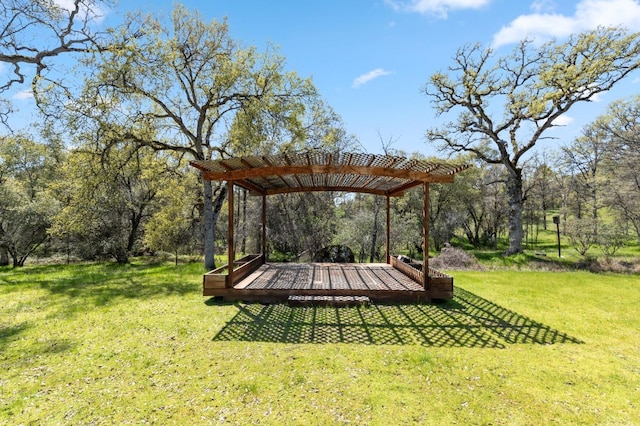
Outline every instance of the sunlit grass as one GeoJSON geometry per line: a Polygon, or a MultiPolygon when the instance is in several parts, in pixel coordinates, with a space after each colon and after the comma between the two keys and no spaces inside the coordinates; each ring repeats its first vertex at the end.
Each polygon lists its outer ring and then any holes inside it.
{"type": "Polygon", "coordinates": [[[230,424],[454,424],[640,424],[640,363],[637,308],[640,301],[640,279],[637,275],[593,274],[586,272],[523,272],[519,271],[453,272],[458,289],[455,301],[437,306],[374,306],[357,308],[291,308],[280,305],[229,304],[201,297],[202,264],[174,265],[170,261],[165,264],[33,266],[18,270],[0,269],[0,424],[88,424],[93,423],[230,424]]]}

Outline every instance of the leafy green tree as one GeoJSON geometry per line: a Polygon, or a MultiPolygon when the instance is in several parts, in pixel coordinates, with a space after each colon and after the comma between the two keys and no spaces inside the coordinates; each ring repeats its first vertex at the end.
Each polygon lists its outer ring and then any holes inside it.
{"type": "Polygon", "coordinates": [[[530,188],[527,197],[527,202],[533,206],[534,210],[538,211],[542,214],[543,229],[547,230],[548,224],[548,213],[550,209],[557,209],[560,205],[561,192],[557,184],[558,180],[556,176],[557,172],[551,163],[552,157],[543,152],[542,156],[536,156],[533,160],[533,171],[530,180],[529,186],[530,188]]]}
{"type": "Polygon", "coordinates": [[[334,201],[333,194],[328,192],[318,193],[298,193],[270,196],[267,205],[267,220],[268,240],[276,250],[282,253],[291,253],[295,259],[306,253],[310,258],[314,258],[319,251],[330,244],[336,231],[336,218],[334,212],[334,201]]]}
{"type": "Polygon", "coordinates": [[[0,142],[0,249],[5,250],[12,258],[14,267],[23,266],[26,259],[34,253],[48,238],[47,231],[57,206],[49,191],[49,185],[56,177],[59,147],[36,142],[30,137],[24,135],[4,136],[0,142]]]}
{"type": "MultiPolygon", "coordinates": [[[[244,48],[230,36],[228,24],[224,21],[203,22],[198,13],[190,13],[178,3],[169,24],[150,16],[132,15],[121,31],[113,32],[114,39],[109,41],[110,48],[91,58],[85,65],[96,72],[88,78],[82,95],[63,105],[73,109],[70,124],[84,127],[89,126],[108,134],[111,141],[126,141],[137,147],[149,147],[157,151],[171,151],[194,161],[221,158],[229,155],[229,129],[238,113],[247,110],[265,110],[290,123],[296,121],[296,116],[305,110],[299,106],[317,95],[312,83],[284,70],[284,58],[271,51],[260,53],[253,47],[244,48]],[[149,128],[162,130],[149,134],[149,128]]],[[[205,268],[214,268],[214,231],[217,220],[216,206],[221,206],[226,196],[226,185],[215,188],[211,182],[205,180],[203,184],[205,268]]]]}
{"type": "MultiPolygon", "coordinates": [[[[578,201],[576,215],[579,218],[587,216],[592,217],[594,226],[598,225],[599,212],[604,205],[601,195],[605,192],[604,187],[607,181],[603,176],[603,163],[609,160],[611,156],[611,146],[610,139],[597,122],[593,125],[584,128],[582,135],[574,140],[570,145],[562,148],[562,157],[568,174],[573,177],[575,183],[574,188],[578,201]],[[586,208],[588,212],[582,212],[586,208]]],[[[597,227],[594,231],[597,236],[597,227]]]]}
{"type": "Polygon", "coordinates": [[[626,245],[629,240],[628,231],[626,224],[619,222],[614,223],[603,223],[599,225],[598,229],[597,242],[602,253],[607,257],[613,256],[618,250],[626,245]]]}
{"type": "Polygon", "coordinates": [[[557,120],[577,103],[589,101],[598,94],[608,90],[640,66],[640,33],[627,34],[622,28],[600,28],[572,36],[567,42],[559,44],[554,42],[538,45],[532,40],[525,40],[518,44],[511,55],[496,59],[493,49],[474,45],[465,46],[458,50],[449,69],[450,74],[439,72],[432,75],[424,91],[431,99],[438,114],[458,113],[457,120],[428,131],[428,140],[442,143],[442,149],[454,152],[469,152],[484,162],[504,166],[509,209],[509,246],[505,254],[514,254],[522,251],[524,190],[523,185],[522,162],[525,156],[557,124],[557,120]],[[504,105],[501,111],[497,105],[504,105]]]}
{"type": "Polygon", "coordinates": [[[333,240],[335,245],[345,245],[351,249],[360,262],[373,262],[381,260],[384,256],[383,249],[385,242],[385,202],[383,197],[366,194],[356,194],[343,198],[337,210],[340,219],[336,225],[336,235],[333,240]]]}
{"type": "Polygon", "coordinates": [[[160,189],[167,184],[167,158],[157,154],[148,149],[131,150],[125,145],[119,149],[112,149],[109,156],[105,156],[99,151],[84,150],[78,149],[71,152],[63,168],[63,178],[57,182],[56,192],[63,207],[61,211],[55,218],[51,233],[59,237],[71,238],[75,243],[76,249],[82,258],[111,257],[119,263],[127,263],[141,236],[144,224],[157,207],[156,198],[160,189]]]}
{"type": "Polygon", "coordinates": [[[580,255],[585,256],[590,249],[599,241],[596,232],[597,226],[595,223],[595,219],[587,217],[585,218],[575,218],[568,221],[567,228],[567,234],[574,248],[580,255]]]}
{"type": "Polygon", "coordinates": [[[164,250],[174,253],[176,266],[178,262],[180,251],[188,247],[193,242],[196,229],[201,223],[201,215],[197,198],[198,192],[198,183],[193,173],[183,173],[175,176],[158,190],[157,200],[159,205],[157,210],[152,214],[145,226],[144,239],[145,246],[153,250],[164,250]]]}
{"type": "Polygon", "coordinates": [[[638,240],[640,242],[640,107],[640,97],[635,97],[630,99],[618,101],[610,105],[606,114],[591,125],[596,126],[608,136],[610,145],[609,150],[609,161],[603,162],[604,170],[607,177],[605,193],[607,203],[614,211],[618,212],[622,219],[633,226],[638,240]]]}

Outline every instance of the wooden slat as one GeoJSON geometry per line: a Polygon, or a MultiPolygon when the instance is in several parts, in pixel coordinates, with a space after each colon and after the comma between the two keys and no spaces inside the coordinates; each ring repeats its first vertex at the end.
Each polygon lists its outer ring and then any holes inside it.
{"type": "Polygon", "coordinates": [[[443,182],[448,180],[449,175],[434,175],[417,171],[379,167],[372,167],[348,165],[299,165],[289,164],[291,165],[256,168],[231,170],[226,172],[205,172],[204,174],[207,179],[214,180],[239,180],[261,176],[272,176],[310,174],[348,174],[397,178],[408,180],[414,180],[422,182],[443,182]]]}
{"type": "Polygon", "coordinates": [[[288,193],[305,192],[347,192],[364,193],[378,195],[387,195],[386,190],[374,190],[366,188],[357,188],[349,186],[306,186],[302,187],[274,188],[266,191],[266,195],[284,194],[288,193]]]}

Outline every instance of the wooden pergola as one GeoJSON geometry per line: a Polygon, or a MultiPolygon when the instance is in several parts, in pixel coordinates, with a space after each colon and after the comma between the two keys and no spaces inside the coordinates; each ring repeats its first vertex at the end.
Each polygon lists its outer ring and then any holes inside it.
{"type": "MultiPolygon", "coordinates": [[[[189,164],[202,171],[202,179],[227,182],[229,214],[228,250],[229,264],[204,275],[204,295],[222,296],[228,299],[240,299],[266,301],[280,300],[285,296],[316,295],[323,296],[356,294],[369,295],[370,291],[354,288],[348,285],[344,288],[294,288],[288,289],[270,284],[272,291],[267,288],[255,289],[247,282],[259,267],[266,264],[266,204],[268,195],[301,192],[323,191],[367,193],[386,197],[386,262],[421,287],[408,290],[422,294],[410,296],[410,300],[430,300],[434,298],[448,298],[453,296],[452,278],[429,268],[427,251],[429,234],[429,184],[434,183],[452,183],[456,174],[466,169],[468,165],[459,165],[393,156],[356,153],[333,153],[314,151],[302,153],[193,161],[189,164]],[[423,186],[423,244],[425,251],[421,269],[416,268],[399,261],[390,254],[390,197],[403,195],[406,191],[417,186],[423,186]],[[234,189],[236,185],[262,197],[262,254],[250,255],[236,261],[234,249],[234,189]],[[431,284],[450,283],[450,289],[440,289],[431,284]]],[[[376,278],[378,290],[397,291],[376,278]]],[[[401,281],[397,276],[391,280],[401,281]]],[[[401,291],[409,286],[403,284],[401,291]]],[[[385,296],[382,292],[375,296],[385,296]]]]}

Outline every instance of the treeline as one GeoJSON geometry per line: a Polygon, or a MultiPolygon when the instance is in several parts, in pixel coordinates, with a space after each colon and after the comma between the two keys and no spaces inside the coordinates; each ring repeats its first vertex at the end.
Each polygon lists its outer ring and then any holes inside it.
{"type": "MultiPolygon", "coordinates": [[[[0,263],[21,266],[31,256],[63,255],[67,259],[113,259],[124,264],[133,255],[157,251],[203,256],[206,269],[215,267],[215,254],[225,248],[227,186],[201,180],[188,161],[311,150],[360,151],[358,140],[347,132],[340,117],[325,103],[311,80],[286,69],[286,60],[271,45],[263,53],[232,38],[226,19],[206,21],[178,3],[169,18],[137,13],[126,15],[116,27],[103,27],[103,6],[114,6],[110,0],[75,0],[69,8],[61,4],[8,0],[0,3],[0,64],[9,65],[0,82],[0,93],[6,94],[28,82],[37,107],[33,123],[22,123],[21,130],[10,127],[15,109],[10,97],[0,98],[0,263]]],[[[438,143],[451,160],[476,166],[460,174],[453,185],[432,185],[430,218],[432,249],[439,250],[446,242],[457,241],[475,247],[506,248],[506,254],[520,253],[540,227],[548,227],[551,213],[561,216],[562,231],[583,255],[596,243],[607,255],[640,236],[639,98],[619,101],[569,145],[538,155],[535,149],[574,104],[588,102],[640,68],[640,34],[614,27],[595,29],[571,36],[565,43],[521,41],[509,55],[496,59],[493,49],[469,44],[455,52],[449,71],[433,74],[423,90],[439,115],[457,114],[455,120],[427,130],[427,141],[438,143]]],[[[384,239],[383,200],[372,196],[328,193],[269,197],[267,233],[271,252],[282,257],[311,256],[329,244],[347,244],[360,260],[381,260],[384,239]]],[[[419,257],[425,248],[421,246],[421,193],[410,190],[404,197],[392,199],[392,249],[419,257]]],[[[238,252],[256,251],[258,199],[239,192],[236,215],[238,252]]]]}
{"type": "MultiPolygon", "coordinates": [[[[204,200],[199,172],[189,166],[187,160],[179,155],[126,144],[114,145],[107,151],[102,145],[89,144],[71,149],[56,139],[39,143],[22,134],[3,137],[0,147],[0,261],[20,267],[31,256],[56,256],[70,260],[112,259],[121,263],[128,262],[130,256],[161,252],[200,258],[203,252],[204,200]]],[[[640,151],[633,124],[640,118],[639,98],[612,104],[606,114],[587,127],[579,138],[563,148],[530,158],[524,169],[525,206],[524,221],[525,244],[535,244],[539,230],[553,226],[552,215],[559,215],[562,233],[583,256],[595,245],[608,256],[624,245],[640,242],[640,151]]],[[[333,244],[346,245],[353,251],[358,261],[380,261],[384,259],[385,233],[385,198],[362,194],[326,193],[304,193],[269,196],[267,204],[268,249],[274,259],[312,258],[325,247],[333,244]]],[[[469,156],[458,156],[454,162],[472,164],[471,168],[459,174],[453,184],[432,184],[430,194],[430,250],[439,251],[445,243],[456,242],[476,248],[502,249],[507,245],[509,203],[505,193],[504,172],[499,166],[487,166],[469,156]]],[[[422,193],[419,187],[391,200],[391,248],[394,253],[402,252],[418,258],[423,255],[421,228],[422,193]]],[[[240,188],[235,198],[236,250],[242,254],[259,251],[262,197],[255,197],[240,188]]],[[[227,245],[227,211],[225,185],[213,186],[217,214],[214,245],[216,253],[224,253],[227,245]]]]}

